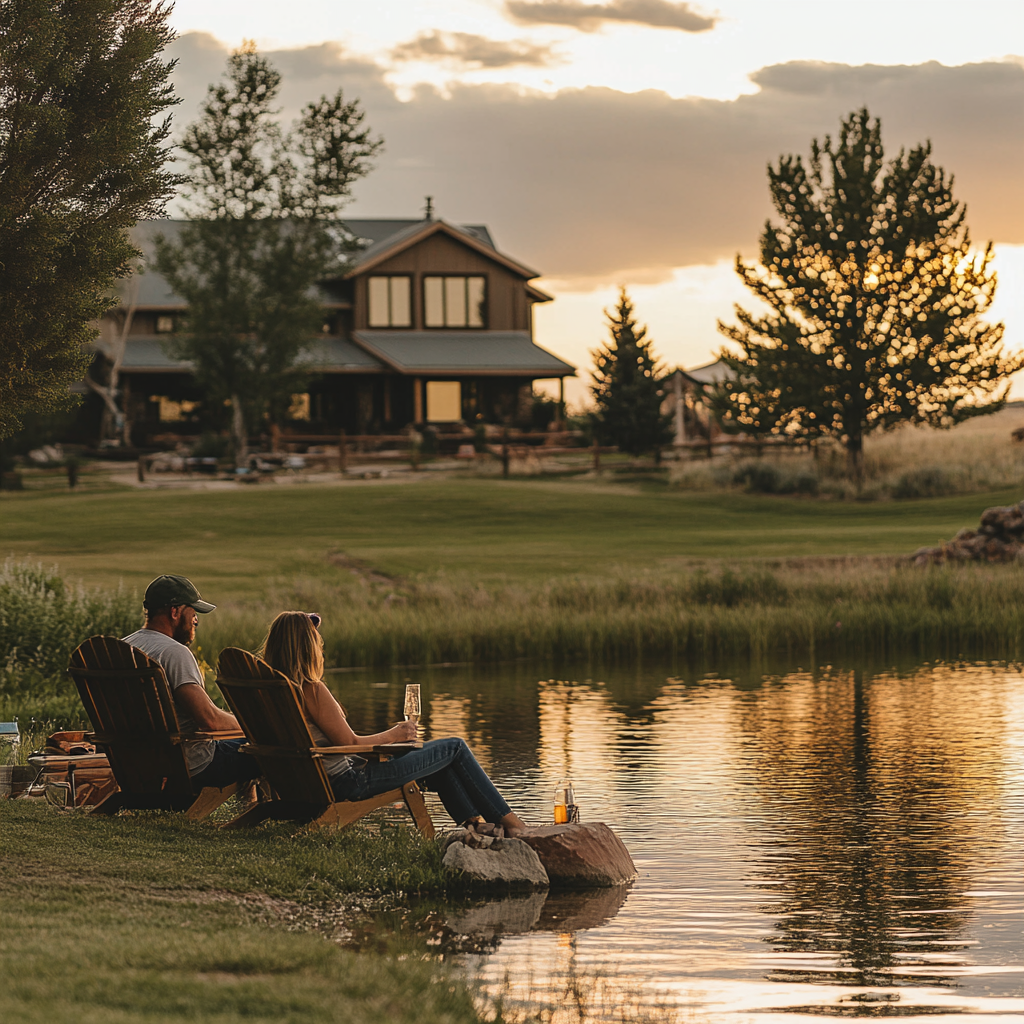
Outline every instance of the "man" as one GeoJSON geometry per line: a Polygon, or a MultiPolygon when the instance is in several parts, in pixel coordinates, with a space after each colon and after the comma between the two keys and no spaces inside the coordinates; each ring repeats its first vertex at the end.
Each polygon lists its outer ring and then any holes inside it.
{"type": "MultiPolygon", "coordinates": [[[[199,614],[211,613],[216,606],[203,600],[194,585],[184,576],[164,575],[154,580],[147,589],[144,601],[146,620],[143,628],[124,638],[124,642],[142,651],[162,666],[172,694],[182,731],[241,731],[235,716],[218,708],[206,692],[202,673],[189,646],[195,638],[199,614]]],[[[242,739],[185,741],[184,745],[186,761],[194,791],[210,786],[220,788],[233,783],[249,782],[259,776],[261,770],[254,758],[239,751],[239,747],[246,741],[242,739]]]]}

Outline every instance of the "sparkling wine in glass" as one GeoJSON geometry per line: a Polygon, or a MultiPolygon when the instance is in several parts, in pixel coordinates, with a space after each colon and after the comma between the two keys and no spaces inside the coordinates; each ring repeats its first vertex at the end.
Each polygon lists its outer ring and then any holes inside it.
{"type": "Polygon", "coordinates": [[[406,720],[410,720],[417,723],[421,715],[421,703],[420,684],[407,684],[405,690],[404,712],[406,720]]]}

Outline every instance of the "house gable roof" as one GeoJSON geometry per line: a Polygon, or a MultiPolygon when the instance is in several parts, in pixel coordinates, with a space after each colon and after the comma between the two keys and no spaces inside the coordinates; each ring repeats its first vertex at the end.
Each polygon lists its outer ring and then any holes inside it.
{"type": "Polygon", "coordinates": [[[345,276],[349,278],[366,273],[384,261],[436,234],[443,233],[527,280],[540,276],[538,272],[497,250],[494,246],[487,231],[476,226],[459,227],[442,220],[420,221],[410,223],[393,234],[372,244],[356,256],[353,265],[345,276]]]}

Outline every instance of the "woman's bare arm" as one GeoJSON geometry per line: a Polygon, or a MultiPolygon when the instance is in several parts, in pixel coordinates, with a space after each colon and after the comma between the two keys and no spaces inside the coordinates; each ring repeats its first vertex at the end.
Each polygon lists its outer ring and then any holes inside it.
{"type": "Polygon", "coordinates": [[[416,739],[416,723],[407,721],[401,722],[389,729],[379,733],[367,735],[356,734],[349,724],[341,707],[325,685],[319,684],[312,699],[307,704],[306,711],[332,744],[343,746],[364,744],[364,745],[406,742],[416,739]]]}

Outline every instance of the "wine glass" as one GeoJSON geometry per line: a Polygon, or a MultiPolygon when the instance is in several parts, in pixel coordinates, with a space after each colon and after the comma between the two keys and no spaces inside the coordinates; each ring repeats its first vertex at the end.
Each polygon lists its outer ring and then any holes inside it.
{"type": "Polygon", "coordinates": [[[420,684],[407,684],[405,690],[404,712],[406,720],[411,720],[418,725],[418,721],[421,715],[421,703],[420,684]]]}

